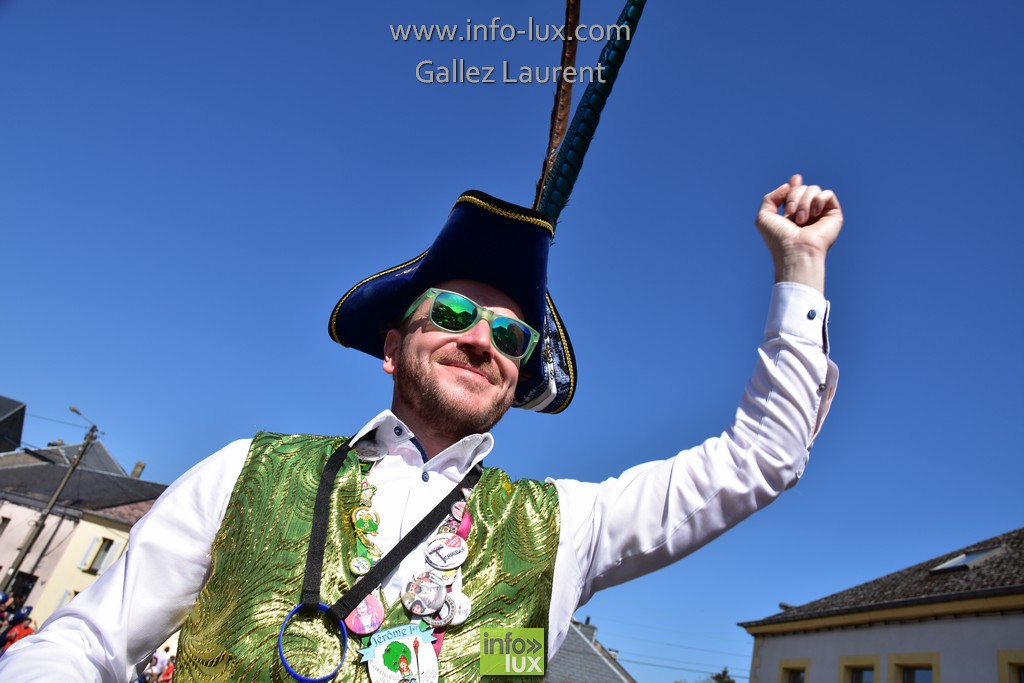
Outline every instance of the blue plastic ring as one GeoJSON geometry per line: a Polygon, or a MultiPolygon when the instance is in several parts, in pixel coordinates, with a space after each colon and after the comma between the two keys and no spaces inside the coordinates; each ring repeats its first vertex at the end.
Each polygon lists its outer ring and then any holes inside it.
{"type": "MultiPolygon", "coordinates": [[[[333,679],[340,672],[347,650],[348,638],[347,629],[342,620],[338,622],[341,656],[338,666],[329,674],[320,678],[312,678],[303,676],[294,670],[287,661],[283,648],[283,635],[288,625],[301,608],[303,604],[297,604],[289,613],[283,622],[279,632],[278,641],[278,650],[280,661],[289,675],[296,680],[302,683],[325,683],[333,679]]],[[[331,607],[323,603],[318,604],[319,613],[326,614],[331,607]]]]}

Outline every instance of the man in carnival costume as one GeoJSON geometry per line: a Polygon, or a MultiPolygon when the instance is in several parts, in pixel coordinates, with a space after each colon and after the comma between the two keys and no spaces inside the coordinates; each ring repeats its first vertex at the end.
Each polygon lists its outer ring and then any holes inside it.
{"type": "Polygon", "coordinates": [[[555,225],[547,215],[473,191],[461,195],[432,246],[416,258],[361,281],[341,298],[328,322],[334,341],[379,357],[394,381],[393,405],[353,433],[352,438],[267,434],[231,444],[181,476],[133,529],[128,552],[87,590],[51,617],[41,632],[18,643],[0,661],[0,678],[6,682],[48,680],[125,681],[164,639],[183,626],[174,680],[328,680],[390,682],[475,681],[480,679],[479,637],[490,628],[546,627],[549,657],[566,637],[573,612],[596,592],[677,561],[773,500],[800,477],[833,395],[838,371],[827,356],[824,260],[843,223],[836,196],[795,176],[764,196],[756,221],[777,268],[765,336],[733,423],[723,434],[666,460],[641,464],[602,484],[563,480],[511,482],[500,469],[478,467],[495,442],[489,431],[511,405],[555,414],[569,405],[577,375],[568,334],[547,291],[547,257],[555,225]],[[377,631],[357,616],[370,608],[385,616],[377,631]],[[425,533],[412,528],[438,508],[425,533]]]}
{"type": "MultiPolygon", "coordinates": [[[[127,681],[169,635],[181,628],[174,681],[269,681],[476,682],[482,677],[480,638],[515,627],[547,629],[548,657],[563,643],[575,610],[597,591],[661,568],[700,547],[770,502],[800,477],[833,395],[838,372],[827,356],[824,257],[840,231],[843,216],[836,196],[795,176],[764,196],[756,222],[776,264],[765,338],[733,423],[723,434],[664,461],[644,463],[598,485],[571,480],[511,481],[502,470],[480,465],[495,445],[490,430],[511,406],[549,413],[564,411],[574,396],[577,374],[570,339],[547,289],[548,252],[561,208],[565,206],[645,1],[628,0],[618,22],[630,30],[609,40],[598,59],[609,79],[588,84],[563,141],[571,93],[559,83],[544,170],[532,210],[472,190],[459,197],[432,246],[413,259],[360,281],[341,298],[328,320],[334,341],[377,357],[394,380],[392,406],[347,437],[268,434],[230,444],[176,480],[132,531],[128,551],[91,586],[0,659],[0,679],[7,683],[44,680],[127,681]]],[[[563,67],[575,64],[574,41],[563,44],[563,67]]],[[[578,17],[578,2],[568,0],[567,11],[578,17]]]]}

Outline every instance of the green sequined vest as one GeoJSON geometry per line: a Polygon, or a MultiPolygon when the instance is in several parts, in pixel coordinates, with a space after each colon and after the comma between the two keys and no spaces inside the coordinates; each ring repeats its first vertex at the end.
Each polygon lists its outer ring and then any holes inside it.
{"type": "MultiPolygon", "coordinates": [[[[257,433],[211,550],[211,574],[181,632],[175,675],[175,683],[183,681],[293,681],[278,660],[277,637],[282,621],[299,600],[317,487],[326,459],[346,441],[341,437],[257,433]]],[[[468,539],[470,556],[463,568],[464,591],[474,601],[470,618],[463,625],[446,627],[440,657],[440,683],[478,682],[480,632],[489,627],[547,627],[554,564],[559,534],[558,496],[553,485],[530,480],[511,481],[502,470],[486,468],[467,505],[474,521],[468,539]]],[[[320,600],[329,604],[339,599],[355,579],[347,566],[356,540],[350,512],[359,505],[359,462],[351,451],[337,478],[331,497],[333,514],[329,522],[320,600]]],[[[289,664],[308,677],[324,676],[338,664],[339,640],[320,620],[294,620],[288,629],[289,664]]],[[[359,664],[360,637],[352,633],[344,666],[335,681],[369,682],[366,664],[359,664]]],[[[399,600],[388,607],[384,628],[409,621],[399,600]]]]}

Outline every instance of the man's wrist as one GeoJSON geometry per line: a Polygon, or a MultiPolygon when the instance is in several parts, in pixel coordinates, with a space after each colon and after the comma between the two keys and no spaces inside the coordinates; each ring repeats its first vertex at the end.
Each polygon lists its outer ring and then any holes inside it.
{"type": "Polygon", "coordinates": [[[825,282],[825,259],[824,255],[801,253],[797,254],[785,254],[775,262],[775,283],[793,282],[814,288],[823,295],[825,282]]]}

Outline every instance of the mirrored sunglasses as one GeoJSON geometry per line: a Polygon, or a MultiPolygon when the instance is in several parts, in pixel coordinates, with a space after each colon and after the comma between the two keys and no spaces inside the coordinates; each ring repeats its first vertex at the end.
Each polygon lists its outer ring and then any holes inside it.
{"type": "Polygon", "coordinates": [[[430,322],[443,331],[454,333],[463,333],[473,328],[481,318],[489,323],[492,345],[501,353],[512,360],[527,361],[540,338],[540,334],[524,322],[516,318],[500,314],[490,309],[477,304],[470,299],[456,292],[434,288],[430,288],[414,301],[405,314],[403,321],[407,320],[426,299],[431,301],[429,316],[430,322]]]}

